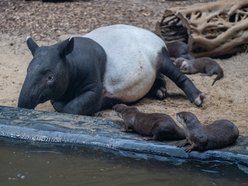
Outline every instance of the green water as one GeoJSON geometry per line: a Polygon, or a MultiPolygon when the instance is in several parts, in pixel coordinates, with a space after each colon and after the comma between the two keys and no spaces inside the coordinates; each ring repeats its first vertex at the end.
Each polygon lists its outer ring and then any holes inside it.
{"type": "Polygon", "coordinates": [[[0,186],[79,186],[83,185],[104,186],[163,186],[191,186],[195,185],[204,186],[219,185],[228,186],[235,185],[248,186],[248,175],[241,171],[235,166],[225,163],[226,164],[213,163],[203,166],[196,162],[177,164],[167,162],[163,163],[156,161],[125,158],[99,150],[79,149],[57,148],[53,147],[49,148],[44,148],[36,147],[24,144],[10,144],[0,141],[0,186]]]}

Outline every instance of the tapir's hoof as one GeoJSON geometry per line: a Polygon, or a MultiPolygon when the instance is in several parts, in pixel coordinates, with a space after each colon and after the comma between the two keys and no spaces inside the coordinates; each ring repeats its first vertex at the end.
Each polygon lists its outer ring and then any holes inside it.
{"type": "Polygon", "coordinates": [[[206,97],[204,93],[200,93],[196,98],[194,101],[194,103],[195,105],[200,107],[200,105],[201,107],[205,98],[206,97]]]}
{"type": "Polygon", "coordinates": [[[160,100],[162,100],[166,98],[167,96],[167,92],[166,88],[162,87],[161,87],[157,90],[156,94],[156,98],[160,100]]]}
{"type": "Polygon", "coordinates": [[[165,99],[168,95],[166,87],[166,83],[163,76],[161,75],[159,75],[156,79],[148,95],[151,97],[152,97],[156,99],[161,100],[165,99]]]}

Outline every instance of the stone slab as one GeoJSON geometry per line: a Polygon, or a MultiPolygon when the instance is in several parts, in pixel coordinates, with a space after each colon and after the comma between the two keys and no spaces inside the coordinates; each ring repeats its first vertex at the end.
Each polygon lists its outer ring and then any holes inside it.
{"type": "Polygon", "coordinates": [[[62,147],[67,145],[84,146],[95,148],[103,148],[108,151],[114,151],[120,155],[134,158],[151,159],[162,161],[178,160],[177,161],[185,160],[214,161],[226,161],[248,167],[248,136],[240,136],[238,139],[236,144],[230,147],[218,150],[210,150],[203,152],[195,152],[187,153],[182,149],[175,146],[175,142],[167,142],[145,141],[138,135],[134,133],[127,133],[121,132],[121,126],[119,122],[104,118],[64,114],[53,112],[44,112],[26,109],[0,106],[0,135],[1,139],[12,141],[22,141],[30,143],[36,142],[41,143],[61,145],[62,147]]]}

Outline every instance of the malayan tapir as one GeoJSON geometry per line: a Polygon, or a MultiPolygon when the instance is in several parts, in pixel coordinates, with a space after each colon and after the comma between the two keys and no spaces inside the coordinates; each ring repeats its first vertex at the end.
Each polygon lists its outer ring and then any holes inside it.
{"type": "Polygon", "coordinates": [[[53,45],[49,46],[38,46],[31,37],[27,37],[27,45],[33,56],[33,58],[28,67],[26,77],[21,90],[18,102],[18,107],[34,109],[40,103],[50,100],[55,110],[59,112],[87,115],[91,115],[105,107],[110,107],[118,102],[129,103],[137,101],[146,95],[149,91],[153,91],[158,98],[163,99],[165,96],[165,86],[158,77],[162,74],[170,78],[178,87],[182,89],[190,101],[199,106],[202,104],[204,97],[201,91],[199,91],[191,81],[174,66],[170,59],[165,43],[155,34],[145,29],[139,28],[134,26],[118,24],[104,27],[100,27],[81,37],[73,37],[53,45]]]}

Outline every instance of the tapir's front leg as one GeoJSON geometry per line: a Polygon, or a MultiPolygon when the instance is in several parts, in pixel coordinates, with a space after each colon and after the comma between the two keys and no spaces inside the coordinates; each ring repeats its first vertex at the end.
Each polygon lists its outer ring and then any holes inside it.
{"type": "Polygon", "coordinates": [[[178,87],[182,89],[192,103],[193,101],[197,106],[201,106],[203,102],[204,97],[203,93],[198,90],[190,79],[178,70],[175,65],[171,62],[168,52],[165,48],[162,48],[159,58],[159,71],[171,79],[178,87]]]}
{"type": "Polygon", "coordinates": [[[67,103],[68,102],[62,101],[57,101],[51,100],[51,103],[56,111],[58,112],[62,112],[63,109],[67,103]]]}
{"type": "Polygon", "coordinates": [[[68,102],[60,101],[51,101],[55,110],[59,112],[74,114],[87,115],[91,115],[100,110],[102,102],[102,93],[101,86],[98,86],[93,89],[85,91],[87,92],[82,92],[82,94],[76,97],[68,102]]]}

